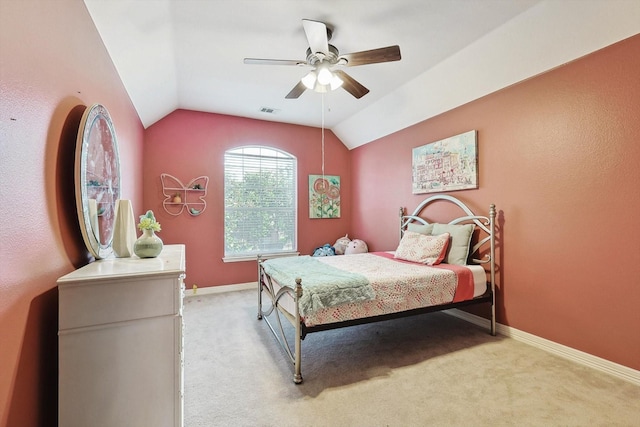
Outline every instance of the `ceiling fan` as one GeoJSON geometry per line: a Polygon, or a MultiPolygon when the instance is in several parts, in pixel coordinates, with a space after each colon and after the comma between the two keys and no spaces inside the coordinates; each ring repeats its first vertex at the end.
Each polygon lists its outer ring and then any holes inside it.
{"type": "Polygon", "coordinates": [[[288,60],[245,58],[244,64],[273,65],[285,65],[308,66],[314,68],[286,95],[287,99],[296,99],[307,89],[313,90],[317,92],[327,92],[341,87],[358,99],[367,94],[369,90],[342,70],[336,68],[342,66],[355,66],[386,62],[397,61],[401,59],[400,49],[398,45],[341,55],[336,47],[328,43],[332,35],[332,31],[323,22],[303,19],[303,26],[309,46],[305,60],[288,60]]]}

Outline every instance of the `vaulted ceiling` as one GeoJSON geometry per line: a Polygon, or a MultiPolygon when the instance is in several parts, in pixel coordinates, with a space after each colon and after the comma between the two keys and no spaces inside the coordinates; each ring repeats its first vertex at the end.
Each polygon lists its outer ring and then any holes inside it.
{"type": "Polygon", "coordinates": [[[318,127],[323,125],[334,132],[348,148],[354,148],[604,47],[640,31],[640,2],[635,0],[164,0],[84,0],[144,127],[148,127],[178,108],[318,127]],[[371,91],[359,100],[341,88],[323,95],[307,90],[297,99],[284,99],[287,94],[310,69],[298,66],[243,64],[244,57],[304,61],[308,45],[301,19],[320,20],[332,29],[331,43],[343,54],[398,44],[403,58],[399,61],[343,68],[348,74],[371,91]]]}

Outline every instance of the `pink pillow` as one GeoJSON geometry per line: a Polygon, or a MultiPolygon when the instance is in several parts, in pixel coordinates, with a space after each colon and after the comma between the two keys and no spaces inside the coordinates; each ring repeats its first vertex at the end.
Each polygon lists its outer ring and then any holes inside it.
{"type": "Polygon", "coordinates": [[[410,231],[406,231],[403,236],[397,249],[394,256],[395,258],[430,265],[436,265],[442,262],[446,254],[450,235],[446,233],[435,236],[427,235],[410,231]]]}

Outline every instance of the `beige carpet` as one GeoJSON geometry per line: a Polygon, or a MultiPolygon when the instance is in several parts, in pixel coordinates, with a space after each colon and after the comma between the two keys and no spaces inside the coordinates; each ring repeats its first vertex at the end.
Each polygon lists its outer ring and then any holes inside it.
{"type": "Polygon", "coordinates": [[[257,321],[257,295],[253,290],[190,297],[185,300],[185,426],[544,426],[640,426],[640,387],[571,362],[509,338],[492,336],[484,329],[443,313],[437,313],[311,334],[303,342],[302,385],[292,383],[292,368],[264,321],[257,321]]]}

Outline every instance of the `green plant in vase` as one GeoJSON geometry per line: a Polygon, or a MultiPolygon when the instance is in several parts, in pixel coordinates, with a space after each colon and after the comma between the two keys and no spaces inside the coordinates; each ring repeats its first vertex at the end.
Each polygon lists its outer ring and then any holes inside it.
{"type": "Polygon", "coordinates": [[[161,225],[156,220],[152,210],[148,210],[145,215],[141,215],[138,225],[138,229],[142,230],[142,235],[137,239],[134,245],[134,253],[141,258],[152,258],[156,257],[161,253],[163,246],[163,241],[154,233],[161,231],[161,225]]]}

